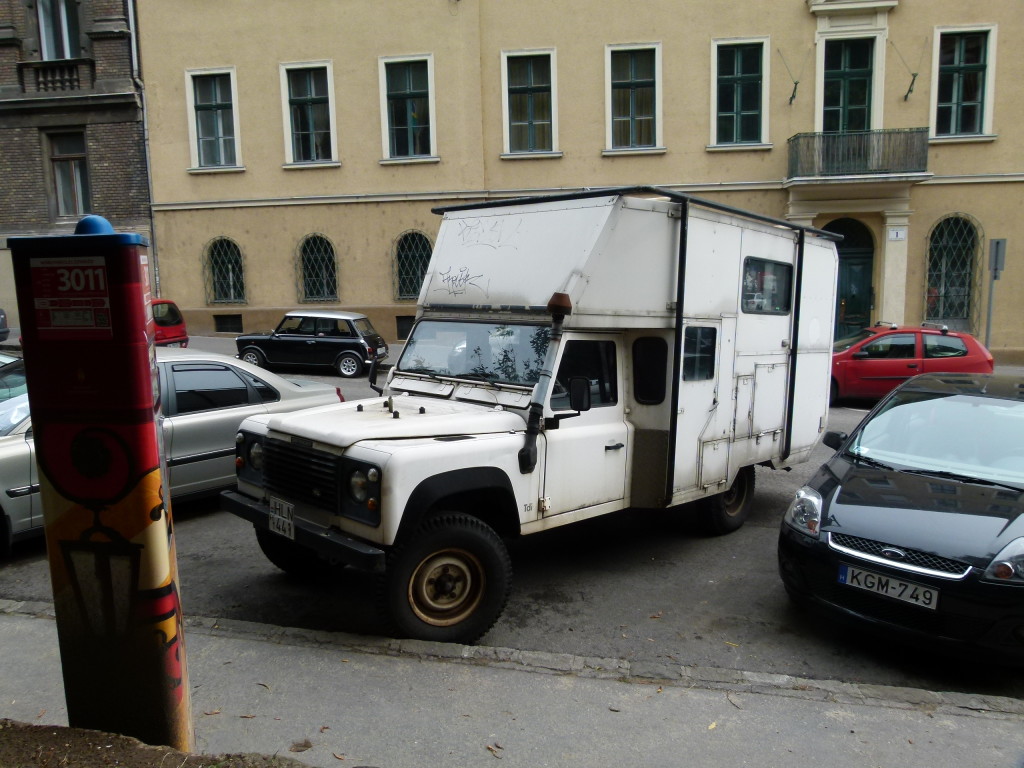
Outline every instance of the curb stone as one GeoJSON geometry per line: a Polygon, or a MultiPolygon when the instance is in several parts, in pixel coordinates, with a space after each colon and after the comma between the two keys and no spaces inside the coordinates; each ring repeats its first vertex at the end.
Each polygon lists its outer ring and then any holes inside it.
{"type": "MultiPolygon", "coordinates": [[[[327,647],[370,655],[396,656],[502,668],[552,675],[573,675],[586,678],[616,679],[625,683],[648,684],[722,691],[727,696],[731,693],[756,694],[799,698],[836,704],[869,705],[902,709],[917,709],[934,714],[1010,719],[1024,717],[1024,699],[955,692],[939,692],[906,687],[801,678],[790,675],[661,663],[657,661],[589,657],[488,646],[474,646],[404,639],[376,638],[346,633],[280,627],[241,620],[189,616],[184,621],[189,631],[212,636],[229,637],[234,636],[281,645],[327,647]]],[[[55,619],[53,603],[0,599],[0,613],[55,619]]]]}

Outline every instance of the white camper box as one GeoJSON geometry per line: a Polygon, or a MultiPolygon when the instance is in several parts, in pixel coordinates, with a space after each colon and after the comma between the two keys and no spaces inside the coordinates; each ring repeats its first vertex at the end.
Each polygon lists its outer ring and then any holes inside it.
{"type": "Polygon", "coordinates": [[[504,540],[631,507],[672,508],[672,514],[698,515],[709,529],[722,534],[741,526],[754,496],[754,466],[781,467],[807,459],[826,426],[837,259],[828,234],[655,188],[629,188],[437,209],[444,217],[421,291],[416,323],[378,398],[244,421],[237,440],[238,488],[223,495],[224,508],[252,522],[266,557],[286,571],[315,575],[318,558],[382,574],[377,597],[399,634],[430,640],[472,642],[488,630],[503,610],[511,586],[511,566],[504,540]]]}
{"type": "Polygon", "coordinates": [[[485,207],[466,207],[446,211],[420,297],[421,316],[504,312],[548,314],[546,306],[553,293],[568,294],[572,311],[564,319],[564,331],[616,331],[628,342],[654,334],[664,339],[673,356],[664,401],[647,405],[632,398],[630,384],[637,372],[625,366],[623,392],[633,447],[628,498],[631,506],[671,506],[705,496],[730,486],[741,468],[769,461],[776,468],[805,460],[818,441],[827,419],[837,261],[833,240],[739,212],[694,202],[610,194],[485,207]],[[714,338],[713,369],[687,372],[686,355],[705,355],[707,349],[676,349],[678,323],[700,346],[714,338]],[[783,309],[769,303],[781,296],[787,301],[783,309]],[[782,272],[790,275],[789,285],[779,283],[782,272]],[[676,296],[683,294],[681,313],[676,296]]]}

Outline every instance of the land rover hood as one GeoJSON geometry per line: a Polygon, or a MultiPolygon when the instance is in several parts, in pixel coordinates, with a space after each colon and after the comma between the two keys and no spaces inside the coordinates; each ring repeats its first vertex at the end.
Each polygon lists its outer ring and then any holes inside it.
{"type": "Polygon", "coordinates": [[[367,439],[394,439],[487,434],[519,431],[525,428],[524,418],[518,412],[454,401],[444,401],[427,398],[397,397],[389,401],[385,398],[356,401],[273,416],[267,421],[270,431],[284,433],[344,448],[367,439]]]}

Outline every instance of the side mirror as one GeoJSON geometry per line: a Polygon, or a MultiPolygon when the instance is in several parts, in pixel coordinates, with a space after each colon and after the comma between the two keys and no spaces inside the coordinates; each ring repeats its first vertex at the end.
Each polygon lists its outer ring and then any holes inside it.
{"type": "Polygon", "coordinates": [[[368,374],[368,385],[378,394],[383,394],[383,388],[377,385],[377,377],[379,365],[379,360],[375,355],[373,360],[372,360],[368,374]]]}
{"type": "Polygon", "coordinates": [[[870,357],[869,353],[865,351],[857,351],[851,355],[851,359],[866,359],[870,357]]]}
{"type": "Polygon", "coordinates": [[[846,432],[829,431],[824,435],[823,442],[826,446],[836,450],[838,450],[847,439],[848,437],[846,432]]]}
{"type": "Polygon", "coordinates": [[[589,411],[591,407],[591,381],[587,378],[578,376],[569,378],[569,405],[572,410],[580,412],[589,411]]]}

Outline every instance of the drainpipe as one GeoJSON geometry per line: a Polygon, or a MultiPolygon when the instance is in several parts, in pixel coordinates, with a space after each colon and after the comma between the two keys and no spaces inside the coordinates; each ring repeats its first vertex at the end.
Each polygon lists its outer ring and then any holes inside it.
{"type": "Polygon", "coordinates": [[[547,308],[552,317],[551,331],[545,360],[534,388],[534,398],[530,405],[524,446],[520,450],[518,455],[521,474],[533,473],[537,463],[537,437],[540,431],[543,413],[543,404],[546,400],[552,383],[552,373],[562,333],[564,318],[571,313],[571,300],[567,294],[555,292],[548,303],[547,308]]]}

